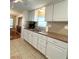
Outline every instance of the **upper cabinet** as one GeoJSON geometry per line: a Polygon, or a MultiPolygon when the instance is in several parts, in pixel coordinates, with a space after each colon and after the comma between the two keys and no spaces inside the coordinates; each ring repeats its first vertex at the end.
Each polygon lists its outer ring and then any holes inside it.
{"type": "Polygon", "coordinates": [[[46,21],[68,21],[67,17],[68,18],[67,14],[68,16],[67,12],[68,14],[68,12],[67,8],[68,10],[68,1],[66,0],[53,0],[52,4],[50,4],[46,6],[45,15],[46,21]]]}
{"type": "Polygon", "coordinates": [[[34,11],[29,11],[28,13],[29,17],[29,21],[36,21],[34,19],[35,15],[35,11],[33,10],[34,11]]]}
{"type": "Polygon", "coordinates": [[[45,11],[45,20],[48,21],[52,21],[53,19],[53,4],[50,4],[46,6],[45,11]]]}
{"type": "Polygon", "coordinates": [[[30,11],[29,12],[28,16],[29,14],[29,21],[44,21],[45,19],[45,7],[43,7],[38,9],[30,11]]]}
{"type": "MultiPolygon", "coordinates": [[[[68,16],[67,12],[68,14],[67,8],[68,10],[68,6],[67,2],[68,4],[67,0],[64,0],[60,1],[56,3],[54,3],[54,10],[53,21],[67,21],[68,19],[66,18],[68,18],[67,14],[68,16]]],[[[54,2],[55,2],[55,1],[54,0],[54,2]]]]}
{"type": "MultiPolygon", "coordinates": [[[[28,19],[29,17],[28,21],[38,21],[39,16],[44,16],[45,16],[45,20],[48,21],[68,21],[68,1],[66,0],[52,0],[52,2],[51,3],[46,5],[45,7],[44,5],[45,9],[41,9],[41,8],[34,10],[28,12],[28,19]],[[46,15],[44,15],[44,14],[45,14],[46,15]]],[[[26,17],[27,17],[27,16],[26,15],[26,17]]]]}

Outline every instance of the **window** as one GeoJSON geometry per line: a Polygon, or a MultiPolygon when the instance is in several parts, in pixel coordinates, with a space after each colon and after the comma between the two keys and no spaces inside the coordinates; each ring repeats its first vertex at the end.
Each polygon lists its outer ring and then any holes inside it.
{"type": "Polygon", "coordinates": [[[13,20],[14,19],[10,18],[10,28],[13,28],[13,20]]]}
{"type": "Polygon", "coordinates": [[[39,16],[38,19],[38,26],[41,27],[46,27],[47,22],[46,24],[45,20],[45,17],[43,16],[39,16]]]}
{"type": "Polygon", "coordinates": [[[41,27],[46,27],[47,23],[45,20],[45,7],[44,7],[42,8],[41,8],[37,10],[35,10],[35,19],[39,20],[38,21],[38,26],[41,27]]]}

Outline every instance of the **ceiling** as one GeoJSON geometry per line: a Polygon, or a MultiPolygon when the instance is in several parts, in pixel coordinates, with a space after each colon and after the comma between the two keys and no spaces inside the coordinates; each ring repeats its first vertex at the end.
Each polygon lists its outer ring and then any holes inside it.
{"type": "MultiPolygon", "coordinates": [[[[10,0],[10,9],[21,13],[26,10],[31,10],[39,8],[43,6],[52,2],[53,2],[53,0],[22,0],[22,2],[18,2],[16,3],[12,2],[15,0],[10,0]]],[[[54,4],[55,3],[60,2],[58,1],[63,1],[61,0],[54,0],[54,4]]]]}

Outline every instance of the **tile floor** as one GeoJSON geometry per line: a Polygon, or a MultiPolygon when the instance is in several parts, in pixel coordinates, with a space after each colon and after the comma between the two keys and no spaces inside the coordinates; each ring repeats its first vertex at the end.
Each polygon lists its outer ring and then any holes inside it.
{"type": "Polygon", "coordinates": [[[35,49],[29,44],[25,41],[23,39],[19,38],[19,39],[10,40],[10,51],[11,59],[46,59],[42,54],[35,49]]]}

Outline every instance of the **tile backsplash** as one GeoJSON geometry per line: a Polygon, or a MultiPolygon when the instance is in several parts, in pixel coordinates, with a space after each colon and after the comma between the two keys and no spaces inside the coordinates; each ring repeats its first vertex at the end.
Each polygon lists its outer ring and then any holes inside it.
{"type": "Polygon", "coordinates": [[[64,35],[68,35],[68,29],[65,29],[65,28],[68,24],[68,22],[48,22],[47,27],[48,25],[48,32],[52,32],[51,33],[53,32],[58,33],[64,35]]]}

